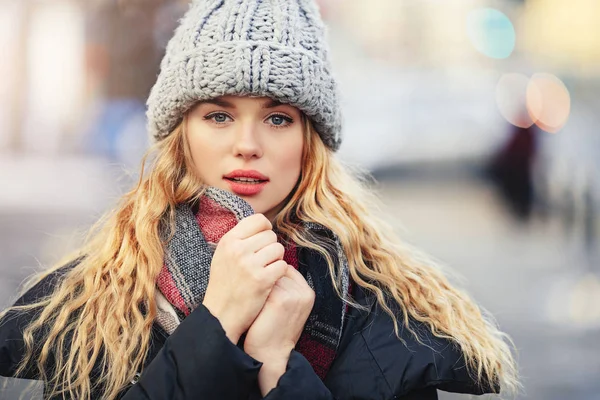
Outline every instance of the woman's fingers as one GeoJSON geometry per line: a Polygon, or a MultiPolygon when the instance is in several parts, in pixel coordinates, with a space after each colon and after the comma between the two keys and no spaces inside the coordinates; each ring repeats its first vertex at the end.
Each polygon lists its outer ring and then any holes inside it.
{"type": "Polygon", "coordinates": [[[260,232],[265,231],[272,230],[272,225],[268,218],[267,218],[262,214],[254,214],[250,216],[243,219],[233,228],[227,233],[224,236],[232,237],[238,239],[246,239],[255,235],[260,232]]]}
{"type": "Polygon", "coordinates": [[[259,265],[266,266],[278,260],[283,259],[285,249],[283,245],[277,242],[268,245],[260,250],[254,254],[255,259],[259,265]]]}
{"type": "Polygon", "coordinates": [[[295,268],[291,267],[286,272],[286,277],[290,279],[294,284],[296,288],[302,295],[304,297],[312,303],[314,301],[315,293],[306,280],[302,274],[295,268]]]}
{"type": "Polygon", "coordinates": [[[243,245],[245,249],[249,252],[255,253],[259,251],[269,245],[277,242],[277,236],[274,231],[270,230],[265,230],[243,240],[243,245]]]}
{"type": "Polygon", "coordinates": [[[307,281],[306,280],[302,274],[296,269],[292,267],[286,271],[286,276],[290,278],[293,281],[302,287],[306,287],[310,288],[307,281]]]}
{"type": "Polygon", "coordinates": [[[289,266],[284,260],[278,260],[268,265],[263,269],[262,273],[266,275],[268,281],[271,286],[275,285],[282,277],[284,277],[289,266]]]}

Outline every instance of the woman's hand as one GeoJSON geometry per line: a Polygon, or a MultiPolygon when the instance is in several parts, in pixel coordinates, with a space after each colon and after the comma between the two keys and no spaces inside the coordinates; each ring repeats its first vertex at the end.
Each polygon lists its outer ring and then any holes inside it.
{"type": "Polygon", "coordinates": [[[293,266],[288,266],[285,274],[273,287],[262,310],[248,331],[244,343],[244,351],[257,360],[263,362],[259,375],[259,385],[264,396],[277,385],[278,380],[285,371],[290,354],[298,341],[314,304],[315,294],[302,275],[293,266]]]}
{"type": "Polygon", "coordinates": [[[284,248],[277,240],[277,236],[272,230],[271,222],[262,214],[256,214],[242,220],[232,229],[222,237],[217,246],[212,260],[209,281],[203,302],[204,306],[219,320],[229,339],[236,345],[239,338],[250,326],[261,310],[271,290],[277,281],[286,273],[288,266],[282,259],[284,254],[284,248]]]}

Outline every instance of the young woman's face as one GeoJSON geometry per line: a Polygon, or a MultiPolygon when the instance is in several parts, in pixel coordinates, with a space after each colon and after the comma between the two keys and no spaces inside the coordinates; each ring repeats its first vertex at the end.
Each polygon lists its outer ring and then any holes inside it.
{"type": "Polygon", "coordinates": [[[284,202],[298,181],[301,171],[301,163],[304,141],[301,113],[297,108],[286,104],[282,104],[265,97],[222,96],[218,98],[201,102],[190,111],[187,121],[187,137],[193,161],[200,177],[207,185],[227,190],[239,196],[248,202],[256,212],[264,214],[272,220],[285,204],[284,202]]]}

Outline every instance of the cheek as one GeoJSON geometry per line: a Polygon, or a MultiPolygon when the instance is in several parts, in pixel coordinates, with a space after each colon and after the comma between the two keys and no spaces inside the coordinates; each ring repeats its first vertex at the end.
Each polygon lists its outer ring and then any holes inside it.
{"type": "Polygon", "coordinates": [[[204,182],[211,183],[211,171],[216,171],[215,166],[219,158],[218,155],[218,150],[215,145],[214,141],[210,141],[207,133],[191,123],[188,126],[188,132],[187,136],[192,160],[194,164],[197,173],[204,182]]]}
{"type": "Polygon", "coordinates": [[[302,152],[303,140],[295,140],[280,145],[277,151],[278,155],[277,161],[278,160],[276,167],[279,174],[284,175],[285,179],[281,180],[286,182],[286,186],[292,186],[288,188],[286,188],[291,190],[295,184],[300,174],[302,159],[302,152]]]}

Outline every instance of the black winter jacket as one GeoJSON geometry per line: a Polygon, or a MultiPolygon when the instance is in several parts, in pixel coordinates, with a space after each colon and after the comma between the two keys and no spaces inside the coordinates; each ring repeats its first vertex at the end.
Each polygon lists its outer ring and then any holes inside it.
{"type": "MultiPolygon", "coordinates": [[[[337,355],[324,382],[317,376],[308,362],[300,353],[292,350],[286,371],[274,389],[265,396],[265,400],[391,400],[437,400],[437,389],[462,393],[478,394],[498,392],[499,388],[481,387],[472,380],[466,370],[460,351],[450,342],[435,337],[424,328],[415,323],[414,327],[421,335],[424,344],[419,344],[409,332],[402,330],[401,335],[406,344],[398,340],[394,333],[392,320],[379,306],[372,295],[358,287],[354,289],[355,301],[368,307],[369,312],[350,308],[337,355]]],[[[151,343],[146,362],[138,381],[125,388],[119,397],[125,400],[149,399],[153,400],[182,399],[249,400],[262,399],[256,380],[262,363],[246,354],[242,348],[242,342],[235,345],[227,338],[218,320],[204,306],[200,306],[187,317],[170,337],[157,323],[153,326],[151,343]]],[[[0,322],[0,376],[13,377],[16,365],[23,357],[22,331],[32,316],[27,313],[11,313],[0,322]]],[[[19,299],[16,304],[27,304],[49,293],[60,275],[58,271],[40,282],[19,299]]],[[[18,377],[36,380],[36,374],[31,369],[18,377]]],[[[93,393],[94,400],[104,398],[100,389],[93,393]]],[[[308,255],[308,262],[319,262],[308,255]]]]}

